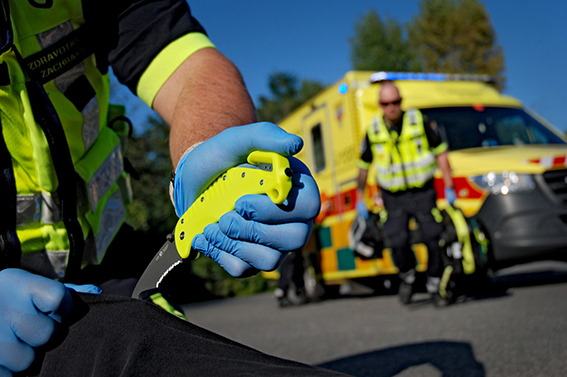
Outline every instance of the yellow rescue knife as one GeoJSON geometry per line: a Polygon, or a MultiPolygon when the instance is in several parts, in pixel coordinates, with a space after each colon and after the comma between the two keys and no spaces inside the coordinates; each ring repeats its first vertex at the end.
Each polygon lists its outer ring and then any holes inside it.
{"type": "Polygon", "coordinates": [[[180,217],[172,234],[168,235],[167,240],[154,257],[142,275],[135,288],[132,297],[139,298],[140,294],[146,290],[158,288],[167,274],[185,260],[197,259],[199,253],[192,248],[191,244],[195,236],[201,233],[207,225],[218,222],[222,215],[234,209],[235,203],[242,195],[253,194],[267,194],[275,204],[283,204],[292,186],[291,178],[292,172],[287,158],[276,153],[263,151],[255,151],[249,154],[247,161],[253,166],[240,165],[229,169],[218,177],[196,200],[186,212],[180,217]]]}

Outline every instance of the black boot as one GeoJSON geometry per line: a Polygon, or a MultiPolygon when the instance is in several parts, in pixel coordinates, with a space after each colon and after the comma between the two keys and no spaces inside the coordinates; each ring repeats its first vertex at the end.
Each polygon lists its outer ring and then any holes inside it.
{"type": "Polygon", "coordinates": [[[412,270],[405,272],[399,274],[400,280],[400,284],[398,294],[400,300],[405,306],[411,302],[411,298],[414,292],[415,274],[415,270],[412,270]]]}

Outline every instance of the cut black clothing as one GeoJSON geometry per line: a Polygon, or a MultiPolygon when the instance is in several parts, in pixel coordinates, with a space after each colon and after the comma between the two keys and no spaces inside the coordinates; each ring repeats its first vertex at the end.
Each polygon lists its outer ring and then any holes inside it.
{"type": "Polygon", "coordinates": [[[160,308],[148,302],[127,298],[104,295],[74,294],[77,311],[74,323],[65,331],[60,331],[61,339],[39,349],[36,362],[23,376],[140,376],[232,376],[338,376],[346,376],[339,373],[271,356],[235,342],[166,313],[160,308]]]}

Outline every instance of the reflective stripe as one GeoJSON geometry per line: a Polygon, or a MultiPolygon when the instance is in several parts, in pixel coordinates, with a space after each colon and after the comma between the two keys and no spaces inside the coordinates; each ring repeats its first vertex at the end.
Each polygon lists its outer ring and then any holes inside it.
{"type": "Polygon", "coordinates": [[[86,70],[85,67],[85,63],[81,62],[71,69],[58,77],[53,81],[58,90],[63,93],[70,87],[75,80],[84,75],[86,70]]]}
{"type": "Polygon", "coordinates": [[[42,192],[41,194],[19,195],[17,197],[17,226],[23,226],[40,221],[46,224],[53,224],[61,221],[61,210],[59,204],[53,196],[46,192],[42,192]]]}
{"type": "Polygon", "coordinates": [[[95,212],[99,200],[107,193],[110,188],[122,173],[123,171],[123,160],[119,144],[112,152],[110,155],[98,169],[88,183],[89,198],[92,212],[95,212]]]}
{"type": "Polygon", "coordinates": [[[17,195],[17,210],[16,225],[20,226],[29,224],[33,222],[39,221],[40,218],[41,198],[39,194],[34,195],[17,195]]]}
{"type": "Polygon", "coordinates": [[[409,184],[413,184],[415,188],[416,187],[420,187],[423,186],[424,182],[426,182],[430,180],[434,176],[433,172],[430,173],[424,172],[413,173],[412,175],[407,177],[408,181],[409,184]]]}
{"type": "Polygon", "coordinates": [[[83,119],[83,128],[82,132],[84,145],[86,150],[91,146],[98,136],[99,132],[99,119],[100,113],[98,101],[96,97],[93,97],[87,104],[82,111],[83,119]]]}
{"type": "MultiPolygon", "coordinates": [[[[98,100],[95,95],[87,104],[83,109],[77,109],[82,112],[83,120],[82,132],[85,151],[88,150],[97,137],[99,132],[99,123],[100,113],[98,100]]],[[[74,31],[71,23],[68,21],[36,36],[38,41],[43,50],[74,31]]],[[[79,78],[84,76],[86,69],[83,61],[66,72],[54,79],[54,84],[63,94],[79,78]]]]}
{"type": "Polygon", "coordinates": [[[397,188],[405,185],[405,181],[404,181],[403,177],[393,177],[391,178],[386,180],[382,180],[378,178],[377,179],[378,186],[385,189],[390,190],[394,188],[397,188]]]}
{"type": "Polygon", "coordinates": [[[29,271],[49,278],[58,280],[64,277],[67,262],[68,250],[56,251],[43,250],[45,251],[22,255],[21,262],[22,268],[29,271]]]}
{"type": "Polygon", "coordinates": [[[54,224],[58,222],[62,221],[61,210],[59,202],[54,196],[48,193],[44,192],[41,196],[41,222],[45,224],[54,224]]]}
{"type": "Polygon", "coordinates": [[[51,29],[41,33],[37,34],[36,37],[42,49],[44,49],[49,46],[55,43],[64,37],[72,33],[73,31],[73,27],[70,21],[67,21],[51,29]]]}
{"type": "Polygon", "coordinates": [[[421,169],[427,168],[431,166],[436,164],[436,160],[434,155],[432,154],[428,154],[424,156],[419,160],[413,162],[413,164],[416,168],[421,169]]]}
{"type": "MultiPolygon", "coordinates": [[[[102,215],[100,230],[96,236],[94,241],[94,245],[87,245],[83,260],[97,265],[102,259],[106,250],[121,226],[126,215],[126,209],[122,202],[122,195],[119,189],[109,197],[102,215]]],[[[21,260],[22,267],[32,272],[55,279],[59,279],[64,278],[69,250],[42,250],[44,251],[24,254],[21,260]]],[[[29,195],[22,198],[21,202],[33,207],[35,212],[40,205],[36,204],[30,205],[41,199],[41,195],[29,195]]],[[[42,204],[48,201],[43,199],[42,204]]]]}
{"type": "Polygon", "coordinates": [[[126,215],[126,210],[122,200],[122,195],[119,189],[108,198],[108,199],[101,218],[101,222],[99,232],[93,241],[92,235],[90,235],[86,242],[85,252],[83,258],[86,261],[92,264],[99,264],[104,256],[106,250],[121,226],[126,215]]]}
{"type": "MultiPolygon", "coordinates": [[[[104,253],[120,227],[124,218],[126,215],[126,210],[123,204],[120,189],[109,197],[101,218],[101,227],[96,239],[97,254],[104,253]]],[[[98,259],[102,258],[102,255],[98,255],[98,259]]]]}

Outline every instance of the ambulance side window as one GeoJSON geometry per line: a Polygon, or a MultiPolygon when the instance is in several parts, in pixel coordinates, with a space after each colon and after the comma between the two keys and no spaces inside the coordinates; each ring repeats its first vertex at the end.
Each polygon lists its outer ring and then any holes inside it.
{"type": "Polygon", "coordinates": [[[318,172],[324,169],[326,164],[324,150],[323,140],[322,135],[321,125],[320,123],[316,125],[311,129],[311,137],[313,148],[313,154],[315,165],[315,171],[318,172]]]}

